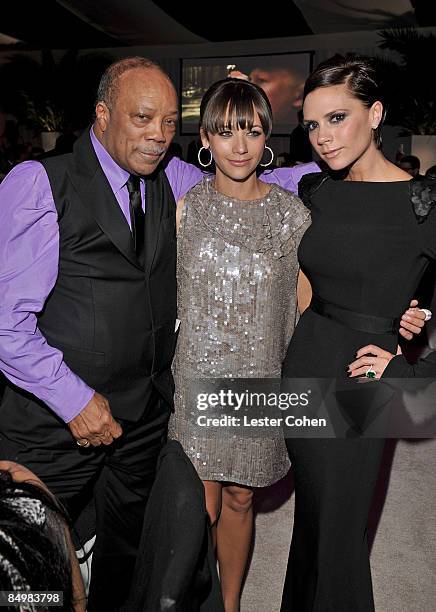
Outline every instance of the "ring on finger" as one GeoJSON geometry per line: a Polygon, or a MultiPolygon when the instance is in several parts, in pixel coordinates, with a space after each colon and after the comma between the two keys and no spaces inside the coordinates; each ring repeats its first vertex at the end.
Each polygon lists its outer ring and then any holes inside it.
{"type": "Polygon", "coordinates": [[[429,309],[421,308],[423,309],[418,309],[425,314],[425,318],[424,321],[427,322],[432,318],[432,313],[429,309]]]}
{"type": "Polygon", "coordinates": [[[80,447],[85,448],[90,446],[90,443],[88,439],[82,438],[84,439],[80,439],[76,440],[76,444],[80,447]]]}
{"type": "Polygon", "coordinates": [[[366,377],[370,379],[374,379],[376,377],[376,373],[374,369],[373,368],[373,364],[371,364],[367,370],[365,374],[366,377]]]}

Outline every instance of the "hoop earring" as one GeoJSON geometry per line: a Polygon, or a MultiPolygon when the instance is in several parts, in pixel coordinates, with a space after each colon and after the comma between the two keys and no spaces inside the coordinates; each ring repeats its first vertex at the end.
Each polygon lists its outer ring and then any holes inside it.
{"type": "Polygon", "coordinates": [[[198,152],[198,156],[197,154],[199,164],[203,167],[205,168],[208,167],[212,164],[213,158],[211,150],[206,148],[203,145],[198,152]],[[210,159],[208,163],[203,163],[200,158],[201,154],[201,152],[204,150],[208,151],[210,155],[210,159]]]}
{"type": "Polygon", "coordinates": [[[270,147],[269,146],[265,146],[265,150],[269,150],[271,155],[271,158],[269,162],[264,164],[260,163],[259,165],[262,167],[267,167],[271,165],[274,159],[274,153],[270,147]]]}

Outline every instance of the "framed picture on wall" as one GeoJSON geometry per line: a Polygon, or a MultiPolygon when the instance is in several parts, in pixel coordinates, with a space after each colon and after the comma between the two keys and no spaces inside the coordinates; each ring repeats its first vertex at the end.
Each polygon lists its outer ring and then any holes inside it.
{"type": "Polygon", "coordinates": [[[198,127],[200,103],[203,95],[210,85],[217,81],[227,77],[231,71],[239,71],[249,76],[250,80],[263,88],[268,96],[273,110],[274,122],[273,135],[289,135],[298,122],[298,112],[301,108],[304,82],[311,70],[313,61],[313,51],[306,52],[243,56],[233,56],[181,59],[181,90],[180,94],[181,114],[181,134],[198,134],[198,127]]]}

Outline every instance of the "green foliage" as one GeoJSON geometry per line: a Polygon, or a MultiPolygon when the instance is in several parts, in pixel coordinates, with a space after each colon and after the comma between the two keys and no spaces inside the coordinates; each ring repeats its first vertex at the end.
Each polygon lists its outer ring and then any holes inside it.
{"type": "Polygon", "coordinates": [[[382,42],[378,45],[383,49],[388,49],[399,54],[400,58],[400,63],[387,60],[378,60],[385,63],[384,79],[388,97],[389,110],[387,120],[390,124],[403,126],[407,133],[429,135],[436,134],[436,91],[432,68],[436,52],[436,37],[432,34],[424,34],[412,28],[395,28],[380,32],[382,42]]]}

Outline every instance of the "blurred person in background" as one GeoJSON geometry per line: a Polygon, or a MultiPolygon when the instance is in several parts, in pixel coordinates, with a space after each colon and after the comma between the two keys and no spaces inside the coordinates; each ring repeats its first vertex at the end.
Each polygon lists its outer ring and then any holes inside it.
{"type": "Polygon", "coordinates": [[[425,176],[426,178],[430,178],[434,180],[436,180],[436,165],[434,165],[427,169],[425,176]]]}
{"type": "MultiPolygon", "coordinates": [[[[69,520],[65,510],[43,484],[30,470],[12,462],[0,461],[0,591],[11,591],[25,595],[33,591],[58,591],[62,593],[63,604],[56,608],[66,612],[85,612],[86,606],[85,593],[78,563],[69,532],[69,520]]],[[[41,605],[23,604],[15,603],[6,608],[12,611],[18,609],[48,611],[52,608],[41,605]]]]}
{"type": "Polygon", "coordinates": [[[417,156],[411,155],[407,155],[402,157],[398,164],[401,169],[405,171],[413,177],[418,179],[422,176],[420,173],[420,160],[417,156]]]}
{"type": "Polygon", "coordinates": [[[302,95],[306,74],[297,66],[289,66],[288,61],[275,59],[274,64],[259,59],[259,63],[253,68],[249,74],[250,81],[259,86],[265,91],[270,102],[272,108],[275,125],[284,124],[289,127],[294,121],[294,112],[302,107],[302,95]]]}

